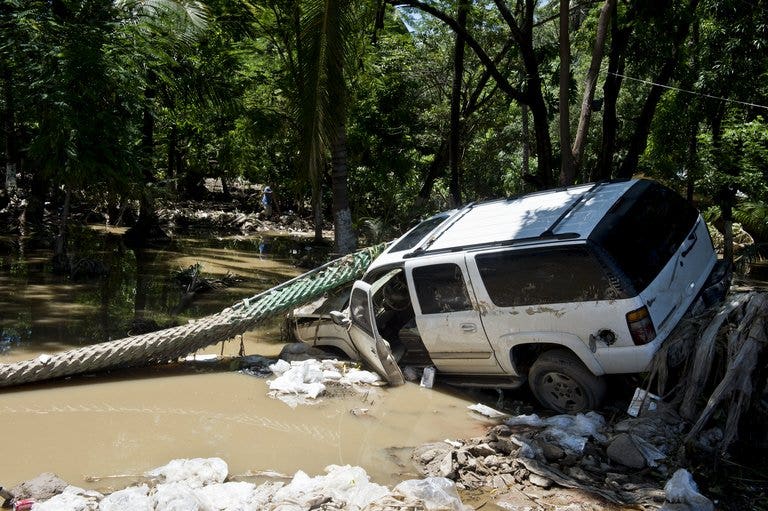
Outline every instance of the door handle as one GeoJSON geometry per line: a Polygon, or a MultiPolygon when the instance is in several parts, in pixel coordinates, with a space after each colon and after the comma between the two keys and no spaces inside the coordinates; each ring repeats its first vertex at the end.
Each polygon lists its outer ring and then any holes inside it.
{"type": "Polygon", "coordinates": [[[469,333],[473,333],[477,331],[477,327],[476,324],[472,323],[464,323],[460,325],[461,331],[469,333]]]}

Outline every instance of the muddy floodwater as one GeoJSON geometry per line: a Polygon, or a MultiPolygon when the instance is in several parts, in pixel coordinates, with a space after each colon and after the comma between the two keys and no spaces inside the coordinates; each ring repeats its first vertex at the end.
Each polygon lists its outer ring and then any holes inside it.
{"type": "MultiPolygon", "coordinates": [[[[0,486],[9,487],[46,471],[54,472],[72,484],[102,490],[126,486],[142,472],[181,457],[221,457],[229,463],[230,474],[251,477],[267,470],[290,475],[299,469],[315,475],[329,464],[362,465],[377,482],[389,484],[412,476],[407,448],[429,441],[481,435],[487,425],[465,409],[472,402],[444,391],[423,389],[414,384],[320,400],[316,405],[293,408],[267,396],[266,380],[222,369],[212,369],[201,363],[116,371],[108,375],[79,377],[54,384],[41,384],[0,391],[0,429],[3,441],[0,486]]],[[[11,362],[126,335],[140,320],[170,325],[212,313],[304,271],[294,265],[316,248],[301,240],[276,237],[218,239],[209,235],[187,236],[160,250],[135,251],[123,245],[118,233],[90,227],[77,234],[79,255],[106,262],[110,271],[105,277],[80,281],[50,273],[50,252],[26,240],[0,237],[0,362],[11,362]],[[172,277],[176,270],[200,263],[205,277],[239,277],[230,287],[201,294],[191,303],[181,304],[182,291],[172,277]]],[[[246,353],[275,357],[282,346],[279,319],[245,335],[241,341],[246,353]]],[[[204,351],[235,356],[241,349],[240,338],[204,351]]]]}

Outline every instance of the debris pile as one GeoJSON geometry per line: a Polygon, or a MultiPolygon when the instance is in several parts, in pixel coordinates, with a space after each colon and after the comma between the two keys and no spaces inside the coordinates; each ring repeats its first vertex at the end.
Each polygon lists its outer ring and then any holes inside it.
{"type": "MultiPolygon", "coordinates": [[[[424,445],[414,450],[412,460],[422,474],[431,477],[444,477],[456,481],[458,489],[467,490],[490,488],[500,492],[511,487],[529,489],[527,496],[555,486],[586,491],[614,504],[637,506],[644,509],[658,509],[665,504],[665,492],[660,489],[659,480],[670,473],[667,457],[672,455],[677,446],[674,439],[680,437],[679,422],[667,409],[646,417],[625,419],[611,428],[600,414],[593,412],[575,415],[559,415],[547,418],[531,415],[510,417],[491,429],[485,436],[461,442],[449,441],[424,445]]],[[[666,493],[666,501],[680,503],[684,492],[674,490],[682,486],[675,481],[666,493]]],[[[709,500],[697,493],[695,486],[686,494],[700,503],[709,500]]],[[[699,505],[685,509],[708,509],[699,505]]],[[[671,480],[683,478],[676,473],[671,480]]]]}
{"type": "Polygon", "coordinates": [[[200,207],[200,204],[190,203],[160,209],[158,216],[160,221],[171,226],[183,226],[194,225],[226,230],[243,234],[250,234],[258,232],[279,231],[302,233],[311,232],[313,228],[312,222],[299,216],[292,212],[275,216],[269,220],[261,213],[247,213],[236,210],[232,211],[205,209],[200,207]]]}
{"type": "Polygon", "coordinates": [[[768,389],[768,295],[764,292],[753,292],[731,293],[719,308],[710,309],[696,317],[680,324],[657,353],[652,364],[651,381],[655,380],[659,395],[667,396],[671,407],[679,412],[681,418],[693,424],[687,431],[686,442],[706,451],[725,453],[738,436],[739,429],[743,422],[766,413],[763,409],[768,389]],[[713,421],[716,416],[725,420],[713,421]]]}
{"type": "Polygon", "coordinates": [[[305,360],[288,362],[284,360],[279,360],[268,367],[277,378],[267,382],[270,392],[270,397],[280,399],[291,407],[295,407],[300,404],[313,404],[318,397],[327,393],[334,394],[349,392],[369,392],[372,386],[381,386],[385,384],[378,375],[372,372],[359,369],[346,362],[341,362],[337,360],[323,360],[309,359],[305,360]]]}
{"type": "Polygon", "coordinates": [[[147,472],[143,483],[106,495],[69,485],[51,474],[47,474],[11,490],[15,502],[34,502],[34,511],[166,511],[176,510],[195,511],[231,511],[248,509],[289,511],[314,510],[328,510],[404,511],[413,509],[466,511],[470,509],[463,505],[453,482],[443,478],[431,478],[401,482],[393,489],[371,482],[365,470],[359,467],[330,465],[326,469],[326,474],[312,477],[300,471],[291,478],[285,477],[285,481],[273,480],[258,485],[247,481],[228,480],[228,465],[220,458],[175,459],[166,465],[147,472]]]}

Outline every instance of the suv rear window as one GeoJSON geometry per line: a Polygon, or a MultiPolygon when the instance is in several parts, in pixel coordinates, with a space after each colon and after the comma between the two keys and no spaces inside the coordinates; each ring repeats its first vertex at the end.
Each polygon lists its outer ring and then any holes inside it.
{"type": "Polygon", "coordinates": [[[675,192],[652,181],[640,181],[622,196],[595,228],[590,239],[602,247],[620,269],[624,272],[634,288],[635,293],[639,293],[652,282],[675,253],[693,228],[698,216],[697,210],[675,192]]]}
{"type": "Polygon", "coordinates": [[[508,307],[538,304],[580,302],[622,298],[625,294],[614,284],[590,251],[585,246],[569,246],[541,250],[514,250],[476,255],[476,263],[484,285],[493,303],[500,307],[508,307]]]}

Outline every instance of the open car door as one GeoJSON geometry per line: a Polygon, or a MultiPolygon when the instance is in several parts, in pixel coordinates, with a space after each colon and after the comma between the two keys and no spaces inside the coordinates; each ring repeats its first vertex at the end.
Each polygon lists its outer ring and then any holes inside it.
{"type": "Polygon", "coordinates": [[[350,339],[364,361],[393,387],[406,383],[403,374],[393,356],[388,342],[382,338],[377,329],[373,304],[373,295],[388,279],[389,274],[372,285],[359,281],[354,284],[350,299],[350,314],[351,324],[349,330],[350,339]]]}

